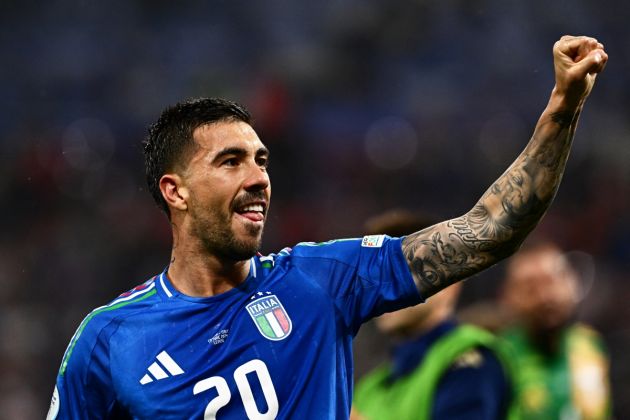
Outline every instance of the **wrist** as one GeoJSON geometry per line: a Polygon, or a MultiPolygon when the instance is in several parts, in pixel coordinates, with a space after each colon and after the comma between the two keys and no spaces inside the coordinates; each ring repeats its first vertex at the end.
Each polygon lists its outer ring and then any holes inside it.
{"type": "Polygon", "coordinates": [[[571,114],[575,115],[579,113],[584,103],[584,97],[577,97],[569,95],[562,91],[561,91],[555,86],[552,91],[547,107],[547,112],[554,114],[560,113],[565,114],[571,114]]]}

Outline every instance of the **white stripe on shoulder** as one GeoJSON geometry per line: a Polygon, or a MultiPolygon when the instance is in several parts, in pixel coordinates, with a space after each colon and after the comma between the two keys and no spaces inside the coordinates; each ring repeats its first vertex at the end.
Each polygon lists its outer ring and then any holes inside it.
{"type": "Polygon", "coordinates": [[[168,297],[171,298],[173,295],[170,291],[166,286],[164,282],[164,278],[165,274],[164,271],[160,276],[160,284],[162,288],[168,297]]]}
{"type": "Polygon", "coordinates": [[[146,288],[141,290],[124,297],[116,299],[110,303],[97,308],[92,311],[93,312],[97,311],[103,308],[106,308],[125,301],[131,300],[150,291],[151,290],[155,287],[155,282],[153,282],[146,288]]]}
{"type": "Polygon", "coordinates": [[[361,239],[362,238],[339,238],[341,239],[336,239],[330,240],[323,242],[301,242],[296,245],[296,247],[299,246],[304,246],[315,247],[333,244],[336,243],[354,241],[361,239]]]}
{"type": "Polygon", "coordinates": [[[291,254],[292,250],[293,249],[289,247],[285,247],[277,254],[280,256],[287,256],[291,254]]]}

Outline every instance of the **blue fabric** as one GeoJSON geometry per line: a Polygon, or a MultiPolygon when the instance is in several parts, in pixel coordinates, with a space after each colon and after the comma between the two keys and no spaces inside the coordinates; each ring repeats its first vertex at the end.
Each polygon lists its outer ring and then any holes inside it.
{"type": "MultiPolygon", "coordinates": [[[[478,349],[482,357],[482,363],[478,366],[453,367],[443,376],[438,385],[435,396],[431,419],[438,420],[482,420],[505,419],[508,407],[507,403],[511,391],[510,386],[500,362],[491,350],[482,347],[478,349]]],[[[456,328],[457,324],[454,320],[447,320],[421,336],[398,345],[393,349],[392,381],[413,371],[422,361],[433,344],[446,334],[456,328]]]]}
{"type": "Polygon", "coordinates": [[[446,320],[433,328],[429,331],[419,336],[396,345],[393,350],[392,371],[392,380],[395,380],[410,373],[415,370],[424,358],[426,354],[434,343],[447,333],[453,330],[458,324],[453,320],[446,320]]]}
{"type": "Polygon", "coordinates": [[[113,418],[120,414],[134,419],[200,419],[213,410],[219,419],[242,419],[257,413],[277,413],[277,418],[343,419],[348,417],[351,403],[353,369],[351,341],[361,323],[383,312],[418,303],[420,298],[402,254],[400,240],[384,237],[381,246],[356,239],[317,244],[305,243],[269,256],[253,258],[249,277],[240,286],[220,295],[203,299],[186,296],[175,290],[164,273],[88,315],[72,339],[64,357],[57,381],[59,419],[90,419],[113,418]],[[267,330],[261,325],[268,321],[267,330]]]}

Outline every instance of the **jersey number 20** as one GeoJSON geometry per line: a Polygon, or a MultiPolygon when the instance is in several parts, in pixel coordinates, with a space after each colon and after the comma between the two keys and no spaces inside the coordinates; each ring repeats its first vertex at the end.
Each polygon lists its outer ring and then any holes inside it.
{"type": "MultiPolygon", "coordinates": [[[[254,359],[238,367],[234,372],[233,377],[241,397],[248,419],[262,420],[275,419],[278,413],[279,406],[276,393],[267,367],[264,362],[258,359],[254,359]],[[263,393],[268,409],[265,413],[261,413],[256,404],[247,375],[255,372],[261,385],[263,393]]],[[[215,420],[217,411],[221,408],[228,404],[231,398],[231,393],[227,382],[222,376],[216,376],[204,379],[196,383],[193,389],[193,394],[196,395],[215,387],[218,395],[207,404],[204,415],[204,420],[215,420]]]]}

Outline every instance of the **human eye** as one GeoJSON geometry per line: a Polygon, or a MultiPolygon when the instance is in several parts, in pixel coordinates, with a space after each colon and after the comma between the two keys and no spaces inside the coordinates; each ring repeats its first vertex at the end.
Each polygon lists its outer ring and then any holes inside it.
{"type": "Polygon", "coordinates": [[[222,166],[234,167],[239,165],[239,159],[236,157],[231,157],[224,159],[221,163],[222,166]]]}
{"type": "Polygon", "coordinates": [[[259,156],[256,158],[256,162],[260,167],[264,168],[267,168],[269,164],[269,160],[268,156],[259,156]]]}

